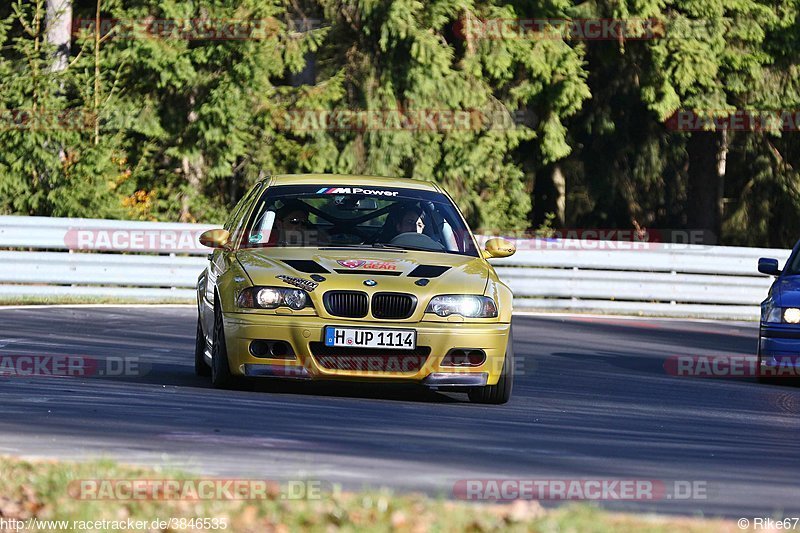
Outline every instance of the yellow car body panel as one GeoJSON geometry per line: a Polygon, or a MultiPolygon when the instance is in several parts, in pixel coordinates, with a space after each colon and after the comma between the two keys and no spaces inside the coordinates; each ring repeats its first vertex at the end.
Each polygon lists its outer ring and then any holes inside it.
{"type": "Polygon", "coordinates": [[[290,175],[275,175],[268,178],[268,186],[287,185],[317,185],[369,187],[373,188],[382,187],[396,187],[415,190],[442,191],[435,183],[420,180],[391,178],[387,177],[321,174],[292,174],[290,175]]]}
{"type": "MultiPolygon", "coordinates": [[[[249,248],[216,249],[198,284],[198,310],[208,346],[213,342],[214,306],[218,306],[222,316],[229,371],[234,376],[267,375],[277,377],[316,379],[419,382],[426,384],[459,385],[460,375],[482,379],[463,383],[496,385],[501,375],[510,339],[512,296],[510,289],[499,280],[493,268],[480,252],[470,255],[432,251],[358,248],[338,248],[334,246],[249,248]],[[376,369],[354,368],[333,368],[320,364],[320,352],[327,326],[392,330],[415,330],[418,349],[429,351],[422,364],[405,367],[400,353],[397,365],[376,369]],[[371,303],[373,294],[384,292],[411,294],[416,298],[416,305],[408,318],[382,319],[373,316],[372,309],[362,318],[346,318],[329,313],[323,301],[325,293],[332,290],[364,292],[371,303]],[[238,303],[242,291],[250,287],[294,287],[278,276],[311,281],[310,274],[297,266],[311,261],[325,271],[315,287],[306,291],[312,306],[299,310],[282,307],[275,309],[243,308],[238,303]],[[456,313],[443,317],[426,311],[431,299],[440,295],[470,295],[489,296],[496,304],[498,316],[490,318],[466,318],[456,313]],[[477,366],[442,366],[443,359],[452,349],[483,350],[486,362],[477,366]],[[251,349],[252,341],[266,340],[288,342],[295,358],[256,356],[251,349]],[[442,274],[427,277],[424,286],[416,282],[421,278],[408,276],[417,267],[431,265],[447,270],[442,274]],[[259,368],[270,370],[259,375],[259,368]]],[[[412,180],[357,176],[302,175],[271,177],[264,181],[250,202],[268,188],[281,185],[387,187],[444,193],[435,184],[412,180]]],[[[242,216],[246,217],[253,206],[242,205],[242,216]]],[[[469,237],[478,249],[471,232],[469,237]]]]}
{"type": "MultiPolygon", "coordinates": [[[[290,316],[268,316],[240,315],[229,315],[225,321],[227,347],[231,371],[234,375],[245,376],[245,365],[274,365],[284,367],[282,372],[273,372],[272,376],[290,378],[307,376],[312,379],[335,379],[367,381],[422,381],[433,373],[472,374],[488,374],[486,384],[493,385],[497,383],[503,366],[510,324],[481,324],[421,322],[411,324],[417,332],[417,344],[423,346],[429,346],[433,355],[417,370],[417,365],[408,365],[411,369],[407,372],[403,356],[397,356],[395,364],[388,362],[388,369],[372,370],[368,368],[345,370],[323,368],[311,353],[311,341],[320,342],[323,337],[323,328],[327,325],[365,327],[364,321],[333,320],[316,317],[290,316]],[[297,360],[257,358],[248,352],[250,341],[265,338],[289,341],[297,355],[297,360]],[[484,349],[488,361],[479,367],[458,369],[439,365],[448,350],[459,347],[484,349]]],[[[368,327],[392,329],[398,324],[371,320],[368,327]]]]}

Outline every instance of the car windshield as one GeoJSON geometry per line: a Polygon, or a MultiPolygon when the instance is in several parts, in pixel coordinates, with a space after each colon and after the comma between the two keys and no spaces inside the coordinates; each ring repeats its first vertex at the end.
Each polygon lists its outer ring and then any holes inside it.
{"type": "Polygon", "coordinates": [[[291,247],[352,247],[391,248],[440,252],[474,256],[478,255],[473,238],[456,208],[447,196],[439,192],[401,188],[341,186],[336,187],[284,185],[269,187],[258,200],[246,227],[241,246],[245,248],[282,246],[291,247]]]}
{"type": "Polygon", "coordinates": [[[800,275],[800,253],[798,253],[792,258],[791,262],[787,261],[784,267],[783,272],[784,275],[800,275]]]}

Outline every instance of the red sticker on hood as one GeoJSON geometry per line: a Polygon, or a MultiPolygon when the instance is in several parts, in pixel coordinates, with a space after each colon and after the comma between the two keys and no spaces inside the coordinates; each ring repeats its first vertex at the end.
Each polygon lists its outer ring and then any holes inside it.
{"type": "Polygon", "coordinates": [[[361,260],[351,259],[349,260],[336,260],[340,265],[351,269],[355,269],[360,267],[371,270],[397,270],[397,265],[392,262],[373,260],[361,260]]]}
{"type": "Polygon", "coordinates": [[[352,269],[358,268],[366,263],[366,261],[362,260],[348,259],[350,260],[336,260],[342,266],[352,269]]]}

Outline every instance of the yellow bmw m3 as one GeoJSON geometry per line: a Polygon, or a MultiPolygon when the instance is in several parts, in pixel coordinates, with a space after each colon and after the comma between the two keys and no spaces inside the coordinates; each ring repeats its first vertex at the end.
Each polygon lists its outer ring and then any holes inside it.
{"type": "Polygon", "coordinates": [[[510,399],[514,369],[511,336],[512,293],[499,279],[487,259],[514,254],[514,245],[502,239],[490,239],[482,251],[451,198],[436,184],[417,180],[335,175],[280,175],[262,179],[237,203],[223,229],[210,230],[201,236],[201,243],[214,249],[207,268],[199,276],[197,288],[198,315],[195,362],[196,374],[210,377],[215,387],[230,388],[243,378],[282,378],[316,380],[355,380],[377,382],[414,382],[434,389],[466,392],[472,402],[502,404],[510,399]]]}

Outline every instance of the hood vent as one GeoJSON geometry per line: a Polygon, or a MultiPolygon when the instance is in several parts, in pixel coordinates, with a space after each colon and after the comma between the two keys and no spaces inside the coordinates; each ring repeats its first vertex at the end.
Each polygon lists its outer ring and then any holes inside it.
{"type": "Polygon", "coordinates": [[[284,263],[297,270],[304,273],[314,274],[329,273],[327,269],[312,260],[282,260],[284,263]]]}
{"type": "Polygon", "coordinates": [[[429,265],[419,265],[412,271],[408,275],[409,277],[432,278],[438,277],[450,269],[451,267],[447,266],[429,265]]]}

